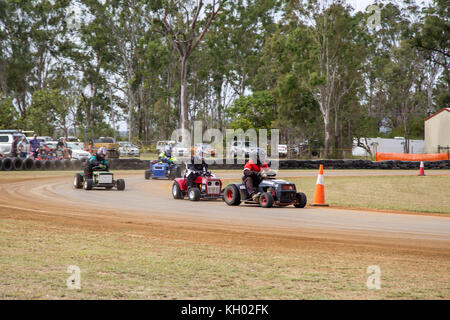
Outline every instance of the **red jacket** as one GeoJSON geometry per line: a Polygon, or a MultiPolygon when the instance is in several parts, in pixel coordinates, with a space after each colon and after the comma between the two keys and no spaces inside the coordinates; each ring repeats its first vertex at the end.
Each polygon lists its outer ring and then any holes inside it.
{"type": "Polygon", "coordinates": [[[269,165],[268,167],[267,163],[263,163],[262,165],[255,164],[252,160],[249,160],[246,164],[244,168],[244,174],[246,170],[249,170],[255,172],[259,172],[263,169],[265,170],[269,170],[269,165]]]}

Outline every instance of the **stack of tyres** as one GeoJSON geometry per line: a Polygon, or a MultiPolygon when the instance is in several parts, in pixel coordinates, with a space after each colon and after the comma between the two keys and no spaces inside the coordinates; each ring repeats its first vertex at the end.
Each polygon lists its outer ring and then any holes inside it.
{"type": "Polygon", "coordinates": [[[11,158],[4,158],[2,161],[2,170],[7,171],[11,171],[13,167],[13,164],[11,158]]]}
{"type": "Polygon", "coordinates": [[[60,160],[52,160],[52,169],[55,170],[62,170],[64,166],[63,162],[60,160]]]}
{"type": "Polygon", "coordinates": [[[70,159],[66,159],[64,160],[63,161],[63,166],[64,170],[70,170],[74,169],[72,167],[72,161],[70,159]]]}
{"type": "Polygon", "coordinates": [[[44,170],[51,170],[53,167],[52,162],[49,160],[42,160],[41,163],[41,169],[44,170]]]}
{"type": "Polygon", "coordinates": [[[12,165],[13,163],[12,169],[17,171],[18,170],[22,170],[22,166],[23,162],[22,159],[15,157],[16,158],[12,158],[12,165]]]}
{"type": "Polygon", "coordinates": [[[37,170],[41,170],[42,168],[42,162],[39,160],[35,160],[34,163],[34,168],[37,170]]]}
{"type": "Polygon", "coordinates": [[[22,169],[25,170],[31,170],[35,168],[35,161],[32,159],[28,158],[24,160],[22,165],[22,169]]]}

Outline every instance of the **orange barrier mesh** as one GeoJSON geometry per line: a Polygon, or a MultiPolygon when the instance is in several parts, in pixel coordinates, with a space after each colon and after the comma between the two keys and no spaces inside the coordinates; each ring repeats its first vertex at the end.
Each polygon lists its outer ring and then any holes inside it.
{"type": "Polygon", "coordinates": [[[394,153],[381,153],[377,152],[376,155],[376,161],[390,160],[407,161],[435,161],[450,160],[450,154],[446,153],[436,154],[416,154],[394,153]]]}

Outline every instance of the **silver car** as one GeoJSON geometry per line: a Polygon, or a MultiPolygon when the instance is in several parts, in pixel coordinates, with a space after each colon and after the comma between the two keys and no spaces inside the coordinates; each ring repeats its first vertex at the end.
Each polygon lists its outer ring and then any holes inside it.
{"type": "Polygon", "coordinates": [[[119,144],[119,149],[120,155],[129,156],[134,156],[138,157],[140,156],[140,152],[138,148],[136,146],[129,142],[118,142],[119,144]]]}

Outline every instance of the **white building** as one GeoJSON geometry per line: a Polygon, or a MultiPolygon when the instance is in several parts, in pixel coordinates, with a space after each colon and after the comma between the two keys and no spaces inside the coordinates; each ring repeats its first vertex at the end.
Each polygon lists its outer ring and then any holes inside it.
{"type": "MultiPolygon", "coordinates": [[[[367,138],[367,143],[372,152],[374,156],[376,152],[395,153],[404,153],[405,137],[396,137],[392,139],[382,138],[367,138]]],[[[419,154],[424,153],[424,148],[425,144],[424,140],[410,140],[409,153],[414,154],[419,154]]],[[[357,147],[357,139],[354,139],[352,153],[353,156],[369,156],[368,152],[364,149],[360,147],[357,147]]],[[[361,142],[365,143],[365,139],[361,139],[361,142]]]]}
{"type": "MultiPolygon", "coordinates": [[[[450,108],[445,108],[425,119],[425,152],[431,154],[435,153],[439,153],[438,146],[445,147],[450,147],[450,108]]],[[[442,153],[447,151],[440,150],[442,153]]]]}

